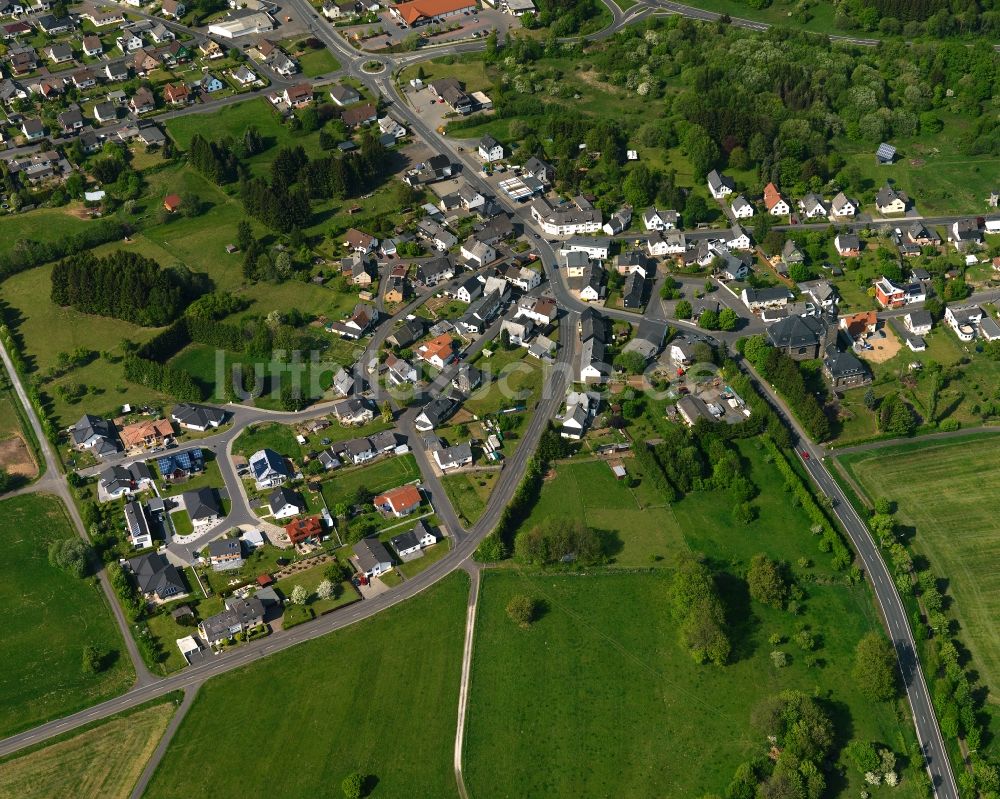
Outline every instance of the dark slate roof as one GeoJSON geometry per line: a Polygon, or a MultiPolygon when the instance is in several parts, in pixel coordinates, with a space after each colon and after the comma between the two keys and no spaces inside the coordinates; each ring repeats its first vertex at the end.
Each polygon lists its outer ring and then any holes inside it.
{"type": "Polygon", "coordinates": [[[392,559],[385,547],[377,538],[365,538],[354,544],[353,549],[358,559],[358,563],[362,570],[367,572],[379,563],[391,563],[392,559]]]}
{"type": "Polygon", "coordinates": [[[155,594],[161,597],[168,596],[173,593],[184,592],[186,588],[178,570],[161,554],[153,552],[139,556],[128,561],[129,566],[135,577],[140,591],[144,594],[155,594]]]}
{"type": "Polygon", "coordinates": [[[184,492],[182,496],[188,513],[192,521],[222,516],[222,511],[215,490],[211,488],[206,487],[190,491],[184,492]]]}
{"type": "Polygon", "coordinates": [[[769,339],[774,346],[782,348],[802,347],[817,344],[826,332],[826,323],[820,318],[809,316],[805,317],[797,316],[791,316],[777,322],[767,329],[769,339]]]}

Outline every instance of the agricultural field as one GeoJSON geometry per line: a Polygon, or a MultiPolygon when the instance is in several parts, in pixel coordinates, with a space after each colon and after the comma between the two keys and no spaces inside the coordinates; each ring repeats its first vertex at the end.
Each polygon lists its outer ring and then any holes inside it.
{"type": "MultiPolygon", "coordinates": [[[[723,667],[696,664],[677,641],[677,628],[670,614],[666,572],[560,575],[487,570],[481,587],[463,772],[470,795],[498,797],[679,796],[723,795],[738,763],[766,752],[766,742],[752,736],[749,713],[757,702],[783,690],[818,691],[835,705],[838,728],[859,738],[877,740],[899,752],[908,751],[913,735],[908,721],[898,719],[895,707],[871,705],[860,698],[850,676],[854,645],[864,633],[880,624],[865,586],[809,584],[807,610],[799,617],[756,605],[735,636],[736,661],[723,667]],[[792,662],[780,671],[771,664],[769,635],[789,635],[805,623],[822,638],[820,671],[807,668],[797,647],[788,644],[792,662]],[[508,619],[505,607],[514,594],[528,594],[543,602],[542,616],[525,631],[508,619]],[[545,750],[544,767],[539,767],[538,752],[545,750]]],[[[858,796],[863,786],[862,776],[850,768],[847,779],[832,771],[826,775],[830,796],[858,796]]],[[[726,597],[731,610],[749,610],[743,582],[733,577],[726,597]]],[[[894,796],[918,798],[905,772],[894,796]]],[[[721,543],[741,533],[705,526],[721,543]]],[[[796,538],[811,552],[814,548],[806,531],[796,538]]]]}
{"type": "Polygon", "coordinates": [[[147,762],[155,749],[175,710],[174,702],[165,701],[113,718],[84,731],[0,763],[0,799],[48,799],[59,796],[81,799],[127,799],[147,762]]]}
{"type": "Polygon", "coordinates": [[[129,687],[135,676],[103,594],[91,580],[74,578],[48,563],[48,544],[75,536],[64,509],[58,499],[42,495],[29,495],[0,502],[0,534],[5,546],[5,557],[0,565],[0,601],[9,611],[4,634],[5,645],[0,652],[0,738],[120,694],[129,687]],[[82,667],[83,648],[90,643],[106,652],[107,667],[97,675],[85,674],[82,667]]]}
{"type": "Polygon", "coordinates": [[[214,797],[225,799],[268,794],[294,799],[330,795],[348,773],[358,771],[378,786],[374,796],[395,797],[413,796],[456,797],[452,760],[468,585],[465,575],[453,575],[409,601],[371,619],[207,681],[181,726],[146,792],[147,799],[199,794],[211,783],[214,797]],[[393,692],[390,705],[375,711],[372,694],[398,682],[403,674],[420,690],[393,692]],[[245,756],[246,740],[267,741],[249,758],[245,756]],[[246,696],[256,696],[253,703],[244,702],[246,696]]]}
{"type": "Polygon", "coordinates": [[[4,373],[0,378],[0,468],[15,479],[15,485],[35,479],[39,472],[39,461],[35,439],[17,397],[4,373]]]}
{"type": "Polygon", "coordinates": [[[870,499],[884,497],[898,504],[897,518],[908,534],[912,534],[911,547],[916,554],[925,555],[932,571],[948,579],[948,594],[955,600],[948,610],[959,622],[961,640],[969,647],[972,665],[993,693],[1000,689],[1000,524],[993,503],[1000,488],[1000,438],[990,434],[943,441],[918,442],[839,456],[839,461],[870,499]]]}

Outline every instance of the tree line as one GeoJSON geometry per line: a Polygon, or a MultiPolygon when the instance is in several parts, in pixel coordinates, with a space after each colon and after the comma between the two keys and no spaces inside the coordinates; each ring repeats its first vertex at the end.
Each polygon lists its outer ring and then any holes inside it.
{"type": "Polygon", "coordinates": [[[106,243],[124,238],[129,232],[128,226],[123,223],[107,219],[88,223],[80,230],[61,237],[57,240],[44,242],[28,238],[19,238],[0,252],[0,279],[4,279],[21,271],[92,249],[106,243]]]}
{"type": "Polygon", "coordinates": [[[84,313],[108,316],[144,326],[160,326],[167,324],[180,315],[196,289],[190,273],[179,268],[164,269],[154,260],[133,252],[118,250],[105,257],[98,257],[88,252],[76,253],[56,263],[51,274],[51,299],[56,305],[73,308],[84,313]]]}

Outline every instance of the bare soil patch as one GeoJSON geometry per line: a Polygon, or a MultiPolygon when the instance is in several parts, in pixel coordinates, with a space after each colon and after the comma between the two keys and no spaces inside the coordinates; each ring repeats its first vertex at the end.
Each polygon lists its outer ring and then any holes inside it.
{"type": "Polygon", "coordinates": [[[20,435],[16,435],[10,438],[0,441],[0,468],[11,474],[29,479],[33,479],[38,473],[38,467],[34,460],[28,447],[20,435]]]}

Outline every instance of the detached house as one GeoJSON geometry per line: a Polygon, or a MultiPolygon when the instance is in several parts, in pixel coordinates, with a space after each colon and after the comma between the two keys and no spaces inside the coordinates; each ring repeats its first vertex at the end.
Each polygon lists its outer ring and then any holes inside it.
{"type": "Polygon", "coordinates": [[[831,204],[831,212],[834,217],[854,217],[857,213],[858,207],[856,203],[848,198],[843,192],[839,192],[834,198],[831,204]]]}
{"type": "Polygon", "coordinates": [[[165,100],[172,105],[179,106],[186,105],[190,99],[190,93],[186,84],[182,83],[174,84],[169,83],[164,86],[163,91],[165,100]]]}
{"type": "Polygon", "coordinates": [[[250,473],[255,481],[258,490],[276,487],[287,481],[291,477],[284,458],[275,451],[265,448],[254,453],[249,460],[250,473]]]}
{"type": "Polygon", "coordinates": [[[875,300],[884,308],[897,308],[916,303],[923,302],[926,298],[926,290],[919,281],[897,286],[886,277],[882,276],[875,283],[875,300]]]}
{"type": "Polygon", "coordinates": [[[419,520],[412,529],[390,539],[390,543],[400,557],[404,557],[419,552],[422,548],[430,546],[437,542],[437,538],[425,524],[423,520],[419,520]]]}
{"type": "Polygon", "coordinates": [[[161,5],[161,14],[165,17],[172,19],[178,19],[186,14],[186,5],[180,0],[162,0],[161,5]]]}
{"type": "Polygon", "coordinates": [[[103,45],[99,37],[95,35],[85,35],[82,41],[82,50],[84,54],[89,57],[95,57],[101,55],[103,52],[103,45]]]}
{"type": "Polygon", "coordinates": [[[843,257],[856,257],[860,256],[861,250],[861,245],[859,237],[853,233],[841,233],[836,236],[835,241],[835,246],[839,254],[843,257]]]}
{"type": "Polygon", "coordinates": [[[876,196],[875,201],[876,207],[879,212],[884,215],[891,214],[901,214],[906,211],[909,201],[907,196],[904,192],[897,191],[888,185],[880,189],[876,196]]]}
{"type": "Polygon", "coordinates": [[[733,193],[735,189],[735,184],[733,180],[727,176],[719,173],[718,171],[713,169],[707,176],[707,180],[708,188],[713,198],[719,200],[733,193]]]}
{"type": "Polygon", "coordinates": [[[300,83],[286,88],[283,93],[283,99],[291,108],[303,108],[309,105],[313,102],[313,89],[311,84],[307,83],[300,83]]]}
{"type": "Polygon", "coordinates": [[[773,183],[768,183],[764,190],[763,197],[765,206],[771,216],[785,216],[790,214],[790,207],[777,188],[773,183]]]}
{"type": "Polygon", "coordinates": [[[495,138],[488,134],[485,134],[478,143],[478,156],[486,163],[490,163],[503,160],[504,156],[504,147],[495,138]]]}
{"type": "Polygon", "coordinates": [[[443,334],[421,345],[417,349],[418,356],[436,368],[442,369],[454,359],[455,349],[455,342],[449,334],[443,334]]]}
{"type": "Polygon", "coordinates": [[[754,213],[753,205],[742,195],[738,195],[733,201],[731,207],[734,217],[738,219],[744,219],[753,217],[754,213]]]}
{"type": "Polygon", "coordinates": [[[678,223],[678,212],[674,210],[668,210],[662,211],[654,207],[652,207],[643,212],[643,222],[644,226],[647,231],[659,231],[672,230],[676,228],[678,223]]]}
{"type": "Polygon", "coordinates": [[[139,115],[155,110],[155,101],[151,92],[144,87],[140,87],[135,93],[130,101],[129,106],[134,114],[139,115]]]}
{"type": "Polygon", "coordinates": [[[371,579],[392,570],[392,559],[385,547],[377,538],[365,538],[352,545],[358,569],[366,578],[371,579]]]}
{"type": "Polygon", "coordinates": [[[830,206],[823,198],[816,194],[811,193],[806,195],[803,199],[799,201],[799,207],[804,216],[809,219],[827,217],[830,212],[830,206]]]}
{"type": "Polygon", "coordinates": [[[374,506],[385,514],[400,517],[409,515],[419,508],[422,498],[418,487],[413,485],[404,485],[376,496],[373,501],[374,506]]]}
{"type": "Polygon", "coordinates": [[[378,247],[378,240],[369,234],[365,233],[354,228],[350,228],[345,234],[344,241],[344,246],[354,252],[365,254],[372,252],[378,247]]]}
{"type": "Polygon", "coordinates": [[[120,448],[117,433],[112,422],[86,413],[74,426],[69,429],[70,437],[74,448],[80,450],[90,450],[100,457],[118,452],[120,448]]]}

